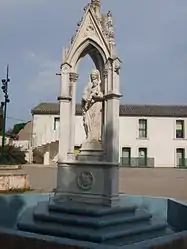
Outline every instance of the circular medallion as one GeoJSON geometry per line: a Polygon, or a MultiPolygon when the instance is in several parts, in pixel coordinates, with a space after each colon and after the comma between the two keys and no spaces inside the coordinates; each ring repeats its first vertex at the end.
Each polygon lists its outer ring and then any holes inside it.
{"type": "Polygon", "coordinates": [[[94,177],[92,173],[90,172],[88,172],[84,171],[86,172],[81,172],[77,179],[77,183],[79,187],[80,188],[84,190],[89,190],[91,189],[94,182],[94,177]]]}

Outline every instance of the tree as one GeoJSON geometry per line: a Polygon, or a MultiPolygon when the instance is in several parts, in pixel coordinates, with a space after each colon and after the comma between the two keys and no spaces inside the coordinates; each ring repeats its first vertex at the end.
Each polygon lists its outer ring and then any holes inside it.
{"type": "Polygon", "coordinates": [[[17,135],[20,131],[21,130],[24,128],[27,123],[18,123],[17,125],[16,123],[11,131],[12,136],[13,135],[17,135]]]}
{"type": "MultiPolygon", "coordinates": [[[[16,147],[12,145],[5,145],[4,151],[4,155],[3,160],[2,162],[1,155],[0,156],[0,162],[1,164],[10,165],[24,164],[26,163],[25,156],[25,152],[23,151],[18,147],[16,147]]],[[[1,152],[1,148],[0,146],[0,150],[1,152]]]]}

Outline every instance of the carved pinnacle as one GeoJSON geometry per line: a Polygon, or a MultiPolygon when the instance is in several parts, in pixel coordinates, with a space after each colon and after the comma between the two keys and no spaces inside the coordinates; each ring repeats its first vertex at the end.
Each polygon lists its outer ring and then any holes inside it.
{"type": "Polygon", "coordinates": [[[101,6],[101,1],[99,0],[91,0],[91,4],[99,6],[101,6]]]}

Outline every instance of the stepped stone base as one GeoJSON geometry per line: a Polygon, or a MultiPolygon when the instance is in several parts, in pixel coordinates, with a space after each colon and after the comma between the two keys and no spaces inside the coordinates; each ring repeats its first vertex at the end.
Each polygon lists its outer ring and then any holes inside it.
{"type": "Polygon", "coordinates": [[[30,208],[25,211],[20,218],[17,224],[18,228],[23,231],[72,239],[82,241],[100,244],[108,246],[108,245],[119,246],[128,245],[133,243],[164,236],[173,233],[168,227],[167,223],[154,218],[144,210],[139,210],[135,205],[121,205],[112,208],[95,205],[84,204],[73,202],[66,202],[59,204],[52,199],[48,202],[41,202],[35,207],[30,208]]]}

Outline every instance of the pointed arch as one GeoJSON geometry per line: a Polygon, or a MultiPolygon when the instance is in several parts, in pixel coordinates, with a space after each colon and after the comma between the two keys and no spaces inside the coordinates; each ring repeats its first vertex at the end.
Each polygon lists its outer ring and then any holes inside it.
{"type": "Polygon", "coordinates": [[[79,63],[81,59],[87,55],[89,55],[93,61],[97,69],[101,72],[103,71],[103,69],[108,57],[109,57],[109,53],[108,51],[104,51],[102,47],[99,44],[99,43],[90,38],[88,38],[82,42],[77,48],[75,51],[75,53],[69,59],[69,64],[71,65],[75,72],[77,72],[79,63]]]}

